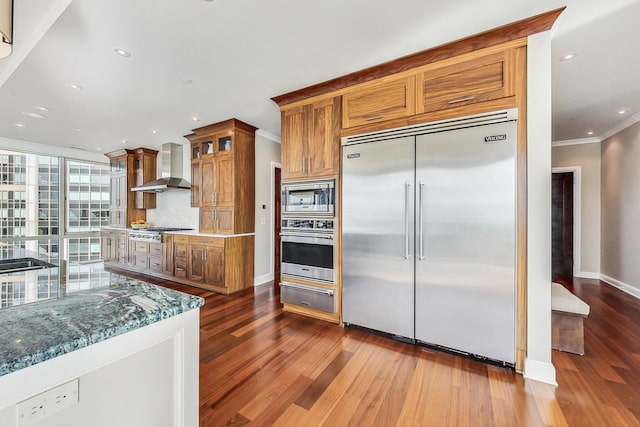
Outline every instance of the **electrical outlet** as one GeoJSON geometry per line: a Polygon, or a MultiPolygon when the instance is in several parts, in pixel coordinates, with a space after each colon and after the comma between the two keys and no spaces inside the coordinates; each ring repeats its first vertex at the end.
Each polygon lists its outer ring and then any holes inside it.
{"type": "Polygon", "coordinates": [[[261,217],[260,221],[262,225],[265,225],[266,223],[266,219],[265,217],[261,217]]]}
{"type": "Polygon", "coordinates": [[[78,393],[79,387],[79,379],[74,380],[39,394],[19,403],[18,404],[18,427],[23,427],[30,426],[61,410],[77,403],[79,399],[78,393]]]}

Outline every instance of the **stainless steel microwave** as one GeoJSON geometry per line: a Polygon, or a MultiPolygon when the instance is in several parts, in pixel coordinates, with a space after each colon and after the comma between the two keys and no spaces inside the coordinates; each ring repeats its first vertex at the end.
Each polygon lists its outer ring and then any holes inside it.
{"type": "Polygon", "coordinates": [[[335,183],[335,179],[298,182],[290,182],[282,184],[282,216],[293,215],[297,216],[312,215],[334,216],[335,183]]]}

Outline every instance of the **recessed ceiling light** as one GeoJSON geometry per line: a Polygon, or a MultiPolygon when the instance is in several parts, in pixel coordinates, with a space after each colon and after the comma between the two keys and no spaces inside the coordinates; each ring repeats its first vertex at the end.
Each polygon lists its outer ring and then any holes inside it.
{"type": "Polygon", "coordinates": [[[124,49],[120,48],[115,48],[114,51],[119,55],[125,57],[130,57],[131,55],[131,53],[124,49]]]}
{"type": "Polygon", "coordinates": [[[51,110],[49,108],[42,106],[36,106],[36,109],[40,111],[46,112],[50,112],[51,110]]]}
{"type": "Polygon", "coordinates": [[[619,114],[621,115],[626,113],[628,111],[624,110],[619,110],[618,113],[619,114]]]}
{"type": "Polygon", "coordinates": [[[192,121],[196,122],[201,120],[199,118],[194,116],[193,118],[192,116],[192,121]]]}
{"type": "Polygon", "coordinates": [[[66,85],[70,88],[77,90],[82,90],[82,87],[76,84],[72,83],[67,83],[66,85]]]}
{"type": "Polygon", "coordinates": [[[587,132],[588,135],[592,135],[595,133],[592,131],[587,132]]]}
{"type": "Polygon", "coordinates": [[[575,53],[570,53],[565,55],[560,58],[560,61],[567,61],[572,59],[576,57],[578,55],[575,53]]]}
{"type": "Polygon", "coordinates": [[[157,130],[153,129],[151,131],[152,134],[157,134],[157,130]]]}
{"type": "Polygon", "coordinates": [[[181,81],[185,84],[190,84],[192,83],[192,79],[186,78],[182,78],[181,81]]]}
{"type": "Polygon", "coordinates": [[[39,113],[31,112],[22,112],[23,115],[27,116],[32,118],[45,119],[48,117],[44,115],[39,113]]]}
{"type": "Polygon", "coordinates": [[[77,132],[83,132],[83,129],[79,128],[75,128],[74,131],[77,132]]]}
{"type": "Polygon", "coordinates": [[[101,147],[97,147],[96,150],[98,151],[102,151],[102,148],[101,147]]]}
{"type": "Polygon", "coordinates": [[[126,144],[128,141],[124,139],[120,141],[123,143],[121,144],[126,144]]]}
{"type": "Polygon", "coordinates": [[[21,128],[25,128],[26,126],[25,124],[21,123],[14,123],[14,126],[21,128]]]}

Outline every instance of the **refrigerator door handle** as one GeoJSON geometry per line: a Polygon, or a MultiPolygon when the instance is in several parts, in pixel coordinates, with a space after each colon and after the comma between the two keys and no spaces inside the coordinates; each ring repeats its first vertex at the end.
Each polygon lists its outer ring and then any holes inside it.
{"type": "Polygon", "coordinates": [[[409,235],[410,219],[409,205],[410,203],[410,193],[411,183],[405,181],[405,250],[404,259],[411,259],[410,248],[410,239],[409,235]]]}
{"type": "Polygon", "coordinates": [[[423,217],[424,205],[423,207],[424,195],[425,183],[420,181],[419,185],[420,189],[419,194],[419,212],[418,219],[419,245],[420,251],[419,256],[419,260],[425,260],[424,234],[423,217]]]}

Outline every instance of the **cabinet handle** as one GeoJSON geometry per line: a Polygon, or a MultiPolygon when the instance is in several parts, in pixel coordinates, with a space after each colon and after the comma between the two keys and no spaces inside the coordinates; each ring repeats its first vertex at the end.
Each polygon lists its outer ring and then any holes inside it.
{"type": "Polygon", "coordinates": [[[207,257],[207,253],[206,248],[203,248],[202,251],[202,256],[203,260],[205,260],[206,262],[207,257]]]}
{"type": "Polygon", "coordinates": [[[453,104],[471,100],[475,99],[475,96],[467,96],[469,97],[465,97],[452,100],[448,101],[448,104],[453,104]]]}
{"type": "Polygon", "coordinates": [[[365,118],[366,121],[370,121],[378,119],[384,118],[384,116],[383,114],[379,114],[377,115],[369,116],[365,118]]]}
{"type": "Polygon", "coordinates": [[[214,192],[213,195],[213,203],[216,204],[217,204],[217,192],[214,192]]]}
{"type": "Polygon", "coordinates": [[[213,210],[213,220],[216,221],[217,221],[217,209],[213,210]]]}
{"type": "Polygon", "coordinates": [[[184,268],[179,267],[175,267],[176,270],[180,271],[184,271],[184,268]]]}

